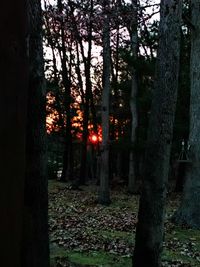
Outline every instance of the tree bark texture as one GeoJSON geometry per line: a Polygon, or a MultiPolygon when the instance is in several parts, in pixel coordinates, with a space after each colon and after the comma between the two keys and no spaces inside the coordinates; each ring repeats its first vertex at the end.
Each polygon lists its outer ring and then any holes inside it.
{"type": "Polygon", "coordinates": [[[200,228],[200,167],[200,137],[199,133],[200,129],[200,122],[199,118],[200,112],[200,107],[199,103],[200,97],[200,89],[199,91],[200,83],[200,1],[195,0],[191,1],[192,23],[194,27],[192,31],[191,44],[190,73],[191,90],[190,101],[190,126],[189,141],[190,147],[189,154],[191,162],[188,166],[186,170],[186,180],[184,188],[183,196],[181,204],[174,217],[175,222],[181,224],[185,224],[192,227],[196,228],[200,228]]]}
{"type": "MultiPolygon", "coordinates": [[[[136,138],[137,140],[136,132],[138,125],[138,119],[137,100],[138,86],[137,81],[136,70],[134,66],[132,66],[131,73],[131,91],[130,106],[132,119],[131,124],[131,148],[129,158],[129,170],[128,187],[128,191],[133,194],[136,190],[135,186],[136,178],[136,172],[135,168],[136,164],[136,157],[134,149],[134,145],[136,144],[136,138]]],[[[137,15],[138,1],[136,0],[132,0],[132,17],[133,15],[132,22],[130,28],[131,47],[131,51],[133,59],[134,64],[135,63],[137,59],[138,36],[137,35],[137,15]]]]}
{"type": "Polygon", "coordinates": [[[20,0],[16,2],[6,1],[1,3],[0,20],[0,32],[1,36],[0,45],[0,65],[1,69],[0,76],[0,112],[1,116],[0,139],[0,162],[1,178],[0,201],[0,210],[1,214],[0,225],[0,234],[1,246],[0,244],[1,265],[5,267],[21,267],[20,259],[22,223],[23,192],[25,176],[25,137],[26,125],[28,80],[28,26],[27,6],[25,0],[20,0]]]}
{"type": "Polygon", "coordinates": [[[104,1],[104,17],[103,40],[103,81],[102,104],[102,134],[101,157],[100,181],[99,198],[99,203],[106,205],[110,204],[109,178],[109,106],[110,84],[110,71],[111,67],[110,58],[110,37],[109,18],[107,10],[109,5],[108,1],[104,1]]]}
{"type": "Polygon", "coordinates": [[[167,0],[161,0],[161,15],[159,32],[160,36],[157,62],[151,113],[150,117],[148,133],[143,184],[139,208],[138,221],[136,232],[135,249],[133,259],[133,267],[161,267],[161,256],[164,227],[164,210],[168,177],[169,163],[173,129],[175,111],[178,85],[179,64],[180,50],[180,29],[181,9],[182,5],[181,1],[167,0]]]}
{"type": "Polygon", "coordinates": [[[25,188],[24,211],[24,219],[22,247],[22,260],[21,267],[49,267],[48,227],[48,189],[46,169],[46,132],[45,125],[46,95],[44,83],[43,57],[42,44],[42,30],[41,11],[40,0],[29,0],[29,7],[30,36],[29,47],[29,57],[30,61],[29,76],[28,109],[26,144],[26,173],[25,188]]]}

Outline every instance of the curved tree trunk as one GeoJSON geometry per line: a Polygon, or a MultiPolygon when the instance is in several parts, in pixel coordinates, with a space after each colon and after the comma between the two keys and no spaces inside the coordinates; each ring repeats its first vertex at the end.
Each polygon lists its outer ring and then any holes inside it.
{"type": "Polygon", "coordinates": [[[154,85],[154,93],[152,102],[152,106],[147,139],[147,147],[145,161],[145,169],[141,196],[139,208],[138,221],[136,232],[136,238],[133,262],[133,267],[161,267],[161,257],[164,228],[164,210],[168,177],[170,155],[174,120],[176,103],[178,84],[180,49],[180,30],[181,8],[182,4],[181,1],[167,0],[161,0],[161,15],[159,32],[160,38],[156,70],[156,79],[154,85]]]}
{"type": "Polygon", "coordinates": [[[30,65],[29,72],[28,112],[26,144],[26,173],[25,188],[24,211],[24,221],[22,247],[22,260],[21,267],[49,267],[48,226],[48,184],[46,170],[46,130],[45,126],[46,95],[44,84],[43,55],[42,46],[42,25],[40,0],[35,1],[31,0],[29,3],[30,35],[29,50],[30,65]]]}
{"type": "Polygon", "coordinates": [[[190,126],[189,143],[191,147],[189,152],[190,158],[192,162],[188,167],[186,171],[186,180],[183,194],[183,198],[181,204],[179,208],[175,214],[173,219],[180,224],[186,224],[192,227],[196,228],[200,228],[200,167],[199,168],[200,160],[200,122],[199,118],[200,112],[200,107],[199,103],[200,95],[200,75],[199,77],[200,69],[200,15],[199,11],[200,7],[200,1],[195,0],[191,1],[192,19],[192,23],[194,27],[192,34],[191,44],[190,77],[191,84],[190,107],[190,126]]]}

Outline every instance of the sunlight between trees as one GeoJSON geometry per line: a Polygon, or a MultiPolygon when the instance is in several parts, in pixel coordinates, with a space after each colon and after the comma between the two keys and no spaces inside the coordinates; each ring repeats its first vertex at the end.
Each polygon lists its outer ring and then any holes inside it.
{"type": "MultiPolygon", "coordinates": [[[[69,259],[77,246],[75,232],[81,236],[81,224],[84,229],[84,244],[80,243],[89,255],[94,254],[94,249],[106,257],[114,252],[119,256],[128,255],[128,261],[123,261],[112,257],[112,263],[118,260],[117,267],[126,264],[133,267],[152,267],[171,266],[171,259],[166,258],[166,251],[162,250],[170,242],[165,240],[165,232],[174,229],[196,231],[200,230],[200,202],[199,167],[200,161],[199,116],[200,31],[199,0],[186,1],[162,0],[158,3],[154,1],[124,1],[68,0],[44,1],[36,0],[20,0],[16,3],[3,3],[0,19],[2,65],[0,97],[2,116],[0,148],[2,177],[1,195],[2,211],[1,215],[2,259],[4,267],[24,267],[75,266],[69,259]],[[64,254],[64,261],[49,261],[54,247],[64,254]],[[136,205],[130,206],[130,198],[137,202],[140,195],[138,216],[136,205]],[[70,236],[59,236],[59,241],[53,236],[58,230],[70,236]],[[176,204],[176,211],[170,207],[174,196],[176,204]],[[91,231],[97,231],[98,239],[94,241],[91,231]],[[116,245],[110,245],[112,237],[116,245]],[[108,236],[109,224],[112,229],[108,236]],[[60,202],[57,197],[67,202],[60,202]],[[100,238],[101,233],[107,238],[100,238]],[[127,224],[128,230],[122,227],[127,224]],[[121,228],[117,229],[118,222],[121,228]],[[123,246],[124,252],[120,252],[123,246]]],[[[199,240],[192,236],[196,243],[189,246],[195,251],[188,266],[195,266],[199,261],[198,252],[199,240]]],[[[177,235],[167,232],[167,238],[177,235]]],[[[178,266],[185,266],[183,262],[177,261],[178,266]]],[[[88,263],[92,266],[100,265],[88,263]]],[[[80,263],[76,266],[85,266],[80,263]]]]}

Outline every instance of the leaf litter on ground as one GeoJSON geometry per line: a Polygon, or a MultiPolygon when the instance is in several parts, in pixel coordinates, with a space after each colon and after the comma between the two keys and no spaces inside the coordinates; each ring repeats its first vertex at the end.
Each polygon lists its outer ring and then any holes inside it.
{"type": "MultiPolygon", "coordinates": [[[[102,206],[97,203],[97,187],[93,186],[84,186],[82,190],[78,191],[72,190],[68,184],[62,184],[56,181],[50,181],[49,186],[49,227],[51,256],[54,260],[54,267],[71,266],[89,266],[120,267],[126,265],[126,267],[131,266],[131,258],[134,246],[134,237],[137,220],[137,212],[139,200],[139,196],[132,196],[127,194],[125,190],[116,190],[111,192],[112,204],[107,207],[102,206]],[[102,259],[102,264],[97,261],[95,265],[95,256],[101,255],[101,253],[105,253],[106,257],[98,256],[102,259]],[[70,257],[74,253],[78,253],[78,259],[71,262],[70,257]],[[82,259],[88,256],[88,263],[85,265],[82,259]],[[59,250],[64,251],[60,257],[59,250]]],[[[174,194],[169,198],[165,225],[166,231],[166,236],[164,244],[163,261],[163,266],[190,267],[196,267],[200,266],[200,231],[195,230],[187,231],[182,227],[177,227],[170,222],[170,217],[178,205],[180,198],[174,194]]]]}

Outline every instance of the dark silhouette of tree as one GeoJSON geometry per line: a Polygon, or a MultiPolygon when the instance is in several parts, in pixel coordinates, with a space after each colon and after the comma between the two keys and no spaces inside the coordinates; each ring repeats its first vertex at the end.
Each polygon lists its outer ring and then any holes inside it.
{"type": "Polygon", "coordinates": [[[161,14],[159,32],[160,36],[155,79],[151,113],[149,124],[144,171],[144,175],[140,203],[139,207],[138,222],[136,232],[136,239],[133,260],[133,267],[145,267],[149,266],[154,267],[161,267],[161,257],[164,228],[164,211],[167,188],[169,165],[173,128],[175,113],[178,85],[180,50],[180,26],[182,3],[181,1],[165,0],[161,0],[161,14]]]}
{"type": "Polygon", "coordinates": [[[3,177],[3,181],[1,194],[1,202],[3,205],[1,223],[1,238],[2,244],[1,248],[2,264],[7,267],[16,266],[16,267],[29,266],[49,266],[48,231],[48,224],[47,179],[45,169],[45,98],[43,66],[41,16],[40,1],[25,1],[21,0],[16,3],[6,2],[2,5],[0,21],[1,34],[5,37],[1,43],[1,63],[2,68],[1,77],[1,107],[2,119],[1,158],[1,169],[3,177]]]}
{"type": "Polygon", "coordinates": [[[23,226],[22,249],[21,253],[22,257],[21,267],[49,267],[48,227],[48,189],[46,167],[46,130],[45,125],[46,95],[44,83],[43,57],[42,40],[42,21],[40,0],[35,1],[31,0],[29,2],[29,52],[29,78],[28,101],[28,112],[26,130],[26,176],[24,190],[23,226]]]}
{"type": "Polygon", "coordinates": [[[1,241],[0,249],[1,251],[1,265],[8,267],[21,267],[21,248],[20,244],[21,240],[23,201],[23,192],[25,176],[25,159],[26,155],[25,148],[25,137],[26,125],[27,105],[26,105],[28,86],[28,21],[26,1],[20,0],[16,2],[7,1],[2,4],[0,14],[0,33],[2,37],[0,44],[1,58],[0,62],[1,70],[0,102],[1,124],[0,156],[1,178],[0,201],[1,223],[0,231],[1,241]]]}
{"type": "MultiPolygon", "coordinates": [[[[80,22],[80,26],[77,22],[77,15],[74,14],[75,9],[72,0],[69,3],[71,10],[72,23],[74,38],[76,41],[77,54],[79,52],[81,56],[83,63],[84,71],[83,71],[85,78],[85,91],[82,96],[83,98],[83,126],[82,137],[81,158],[81,162],[79,180],[79,184],[85,184],[87,173],[87,147],[89,131],[88,130],[90,114],[90,110],[93,118],[92,123],[93,121],[94,131],[97,132],[97,122],[92,89],[91,72],[92,50],[93,39],[92,32],[93,34],[94,12],[94,1],[92,0],[86,4],[84,12],[86,12],[87,20],[84,17],[84,21],[80,22]],[[86,32],[85,36],[81,31],[80,27],[81,25],[86,32]],[[84,51],[87,50],[87,52],[84,51]]],[[[79,66],[77,66],[78,78],[81,85],[82,81],[80,74],[79,66]]],[[[78,8],[81,10],[84,3],[81,3],[81,7],[78,8]]]]}

